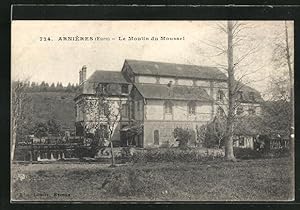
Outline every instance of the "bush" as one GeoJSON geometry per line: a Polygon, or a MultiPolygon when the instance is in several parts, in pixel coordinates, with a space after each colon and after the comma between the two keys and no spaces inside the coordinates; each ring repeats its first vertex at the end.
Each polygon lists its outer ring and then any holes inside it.
{"type": "Polygon", "coordinates": [[[188,147],[188,143],[192,141],[196,142],[195,141],[195,131],[187,128],[186,129],[177,127],[176,129],[175,127],[173,134],[175,139],[179,142],[178,146],[180,147],[178,148],[186,149],[188,147]]]}
{"type": "Polygon", "coordinates": [[[177,191],[173,189],[171,185],[161,176],[150,171],[144,171],[144,170],[128,168],[127,170],[117,171],[112,172],[104,181],[102,184],[102,189],[105,194],[109,194],[114,196],[116,195],[129,197],[134,196],[145,196],[154,199],[160,199],[164,197],[164,195],[171,195],[175,196],[177,193],[177,191]]]}
{"type": "Polygon", "coordinates": [[[268,158],[273,158],[286,157],[290,154],[288,148],[284,148],[272,150],[266,152],[262,150],[259,150],[259,151],[249,148],[234,148],[234,154],[236,158],[241,159],[249,159],[268,158]]]}
{"type": "Polygon", "coordinates": [[[234,154],[236,158],[241,159],[251,159],[262,158],[262,152],[257,151],[250,148],[242,148],[234,147],[234,154]]]}
{"type": "Polygon", "coordinates": [[[135,163],[146,162],[199,162],[221,158],[224,156],[222,150],[204,149],[189,149],[183,150],[176,148],[171,148],[165,149],[159,148],[161,149],[152,149],[136,151],[130,158],[131,162],[135,163]]]}

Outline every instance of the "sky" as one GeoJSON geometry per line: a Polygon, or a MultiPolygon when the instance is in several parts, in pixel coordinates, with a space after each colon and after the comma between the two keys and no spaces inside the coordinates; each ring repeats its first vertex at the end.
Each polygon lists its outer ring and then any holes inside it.
{"type": "MultiPolygon", "coordinates": [[[[226,64],[226,58],[224,54],[216,56],[219,49],[214,46],[216,42],[221,45],[226,46],[227,42],[226,36],[219,29],[218,25],[226,24],[221,21],[12,21],[12,67],[11,74],[13,80],[22,79],[29,79],[29,81],[54,83],[61,82],[65,85],[69,83],[78,83],[80,70],[83,65],[87,65],[87,73],[88,77],[96,70],[120,71],[125,59],[132,59],[167,62],[222,67],[222,64],[226,64]],[[88,37],[86,41],[63,41],[64,36],[76,39],[76,37],[88,37]],[[182,40],[160,40],[162,36],[181,39],[182,40]],[[130,40],[130,37],[141,38],[137,40],[130,40]],[[152,37],[157,37],[159,40],[151,40],[152,37]]],[[[267,91],[269,74],[274,74],[274,69],[271,61],[275,38],[282,35],[284,31],[284,21],[248,21],[243,23],[246,27],[241,33],[241,37],[246,37],[240,46],[234,52],[237,57],[253,47],[258,49],[246,59],[240,69],[241,74],[251,70],[256,74],[249,74],[248,80],[253,82],[248,84],[262,92],[267,91]]],[[[291,37],[293,37],[293,22],[288,22],[291,37]]]]}

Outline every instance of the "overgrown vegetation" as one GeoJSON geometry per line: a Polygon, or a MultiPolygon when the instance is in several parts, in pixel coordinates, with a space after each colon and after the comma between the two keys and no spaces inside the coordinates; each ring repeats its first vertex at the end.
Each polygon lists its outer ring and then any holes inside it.
{"type": "Polygon", "coordinates": [[[187,128],[184,128],[176,127],[174,130],[173,134],[175,139],[179,142],[178,145],[178,147],[182,149],[186,149],[188,148],[188,144],[193,144],[194,141],[195,143],[195,131],[191,129],[187,128]]]}
{"type": "Polygon", "coordinates": [[[12,164],[12,200],[17,199],[39,201],[37,200],[92,201],[122,201],[129,200],[133,201],[140,200],[148,201],[169,200],[187,200],[214,201],[219,200],[228,201],[243,200],[247,201],[276,200],[285,200],[293,198],[293,173],[286,173],[293,170],[293,165],[289,158],[281,158],[277,159],[269,159],[241,160],[237,162],[231,162],[219,160],[211,161],[204,164],[189,162],[176,162],[144,163],[121,166],[115,168],[111,168],[106,165],[96,163],[84,164],[80,163],[64,164],[33,164],[26,165],[12,164]],[[56,197],[52,195],[56,192],[71,194],[67,197],[56,197]],[[44,197],[38,195],[47,193],[50,196],[44,197]]]}
{"type": "Polygon", "coordinates": [[[224,158],[224,154],[222,150],[204,149],[187,149],[183,150],[179,148],[161,148],[157,149],[137,150],[128,158],[127,157],[128,160],[134,163],[149,162],[200,162],[217,159],[222,159],[223,156],[224,158]]]}

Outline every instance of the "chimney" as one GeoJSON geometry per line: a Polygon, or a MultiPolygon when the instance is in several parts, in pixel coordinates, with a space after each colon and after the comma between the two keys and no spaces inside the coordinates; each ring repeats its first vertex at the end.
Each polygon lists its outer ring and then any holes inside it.
{"type": "Polygon", "coordinates": [[[87,66],[86,68],[85,64],[80,71],[79,74],[79,85],[83,83],[86,79],[87,66]]]}
{"type": "Polygon", "coordinates": [[[86,80],[87,68],[85,64],[82,68],[82,82],[84,82],[86,80]]]}
{"type": "Polygon", "coordinates": [[[82,70],[80,70],[79,73],[79,85],[83,84],[82,83],[82,70]]]}

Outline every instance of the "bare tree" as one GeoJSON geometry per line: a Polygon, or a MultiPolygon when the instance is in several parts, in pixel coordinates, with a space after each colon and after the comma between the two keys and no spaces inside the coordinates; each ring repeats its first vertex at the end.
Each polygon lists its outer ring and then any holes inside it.
{"type": "Polygon", "coordinates": [[[12,90],[11,101],[11,116],[12,114],[11,121],[11,133],[12,137],[11,142],[11,161],[13,161],[14,160],[15,152],[17,141],[17,132],[20,128],[24,122],[24,106],[28,97],[28,93],[27,95],[26,90],[28,86],[28,80],[20,81],[21,80],[17,81],[13,81],[12,83],[12,87],[11,92],[12,90]]]}
{"type": "MultiPolygon", "coordinates": [[[[100,132],[103,138],[107,132],[108,136],[108,139],[110,147],[111,159],[111,166],[115,166],[115,159],[113,150],[114,150],[113,142],[112,138],[115,131],[121,119],[122,113],[122,104],[127,103],[119,96],[108,96],[103,88],[103,83],[95,85],[95,91],[96,93],[94,97],[88,98],[84,100],[83,107],[84,113],[86,114],[86,118],[84,128],[86,133],[92,130],[100,132]]],[[[101,139],[98,140],[101,141],[101,139]]]]}
{"type": "MultiPolygon", "coordinates": [[[[215,105],[224,111],[226,118],[226,130],[224,138],[225,142],[225,156],[227,160],[235,161],[233,150],[233,143],[234,127],[236,119],[236,109],[242,104],[239,103],[238,94],[249,83],[257,82],[257,79],[251,80],[251,76],[261,70],[265,64],[257,65],[255,57],[262,47],[251,35],[251,31],[255,28],[251,23],[238,21],[228,21],[226,22],[221,22],[217,24],[215,29],[219,32],[216,36],[216,40],[209,40],[201,41],[205,45],[210,47],[213,51],[213,53],[206,53],[200,49],[201,55],[207,58],[209,62],[215,65],[225,73],[227,74],[227,82],[228,94],[224,96],[224,101],[215,101],[215,105]]],[[[205,51],[209,51],[206,48],[205,51]]],[[[265,78],[261,79],[265,81],[265,78]]]]}
{"type": "Polygon", "coordinates": [[[270,84],[271,100],[277,101],[281,101],[285,104],[289,104],[289,134],[292,145],[292,150],[294,142],[293,140],[294,126],[294,82],[293,84],[294,78],[294,69],[293,65],[294,61],[293,52],[293,36],[290,36],[291,27],[290,29],[288,26],[287,20],[284,23],[284,30],[282,30],[282,33],[277,36],[274,41],[275,45],[273,53],[272,61],[273,59],[274,68],[276,72],[271,78],[270,84]]]}

